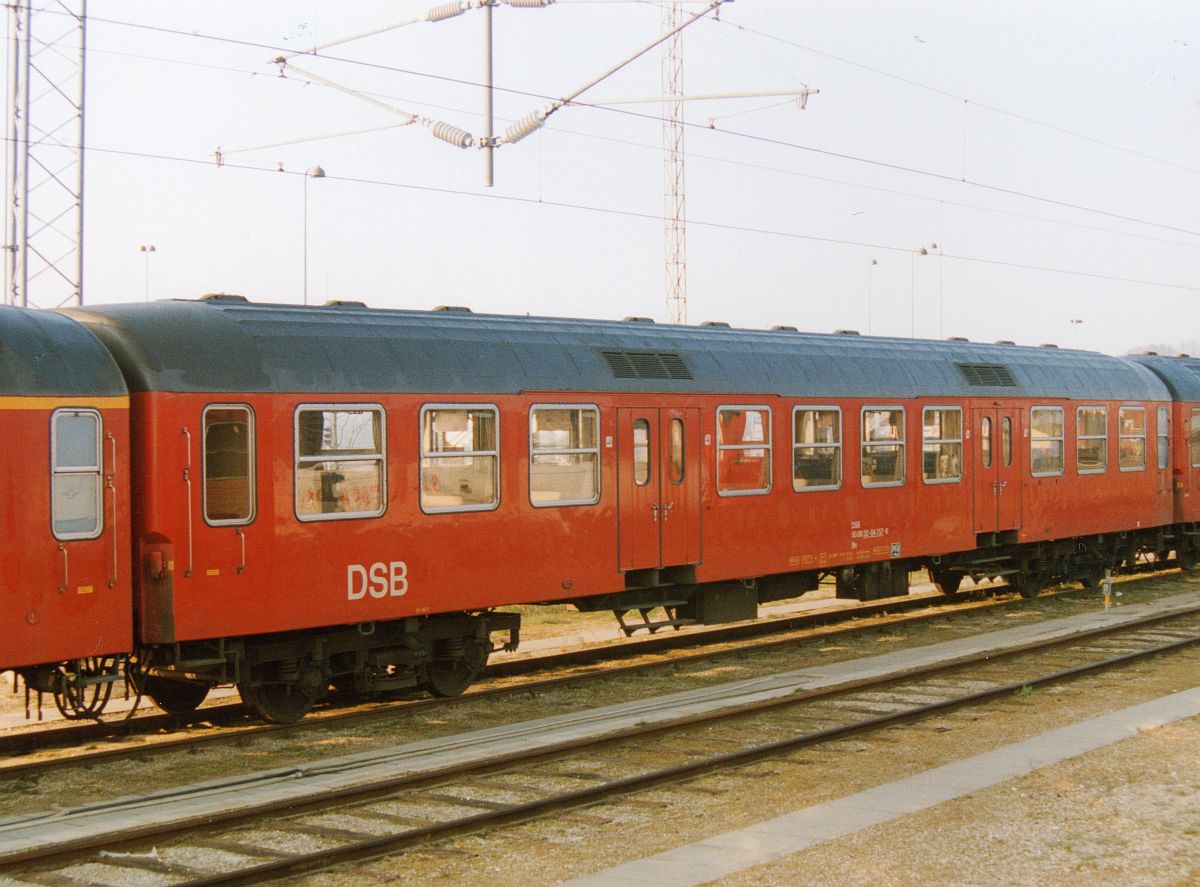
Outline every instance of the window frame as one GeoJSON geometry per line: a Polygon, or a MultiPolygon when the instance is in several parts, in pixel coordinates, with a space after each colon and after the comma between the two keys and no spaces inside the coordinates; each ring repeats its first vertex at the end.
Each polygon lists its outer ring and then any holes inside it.
{"type": "Polygon", "coordinates": [[[907,410],[902,404],[868,404],[860,407],[860,484],[865,489],[904,487],[907,481],[907,410]],[[868,483],[864,479],[863,465],[866,446],[899,446],[899,454],[901,469],[901,476],[898,480],[868,483]],[[867,426],[864,414],[869,411],[892,412],[897,411],[901,412],[901,437],[893,441],[870,441],[866,440],[867,426]]]}
{"type": "Polygon", "coordinates": [[[1148,461],[1148,414],[1146,408],[1141,405],[1119,405],[1118,410],[1118,468],[1120,472],[1137,472],[1146,470],[1148,461]],[[1122,464],[1122,457],[1121,444],[1122,440],[1142,440],[1142,461],[1140,465],[1134,466],[1126,466],[1122,464]],[[1142,416],[1142,431],[1140,435],[1134,434],[1128,435],[1123,432],[1122,415],[1125,411],[1132,412],[1140,412],[1142,416]]]}
{"type": "Polygon", "coordinates": [[[1066,435],[1065,418],[1065,407],[1056,405],[1032,405],[1030,409],[1029,440],[1030,445],[1029,460],[1029,466],[1032,477],[1057,477],[1065,475],[1065,439],[1066,435]],[[1059,469],[1052,471],[1039,471],[1034,469],[1033,446],[1035,440],[1046,440],[1057,441],[1061,444],[1060,464],[1059,469]],[[1034,417],[1036,413],[1041,411],[1048,412],[1055,412],[1059,413],[1061,431],[1060,435],[1042,438],[1035,438],[1034,434],[1036,426],[1034,417]]]}
{"type": "Polygon", "coordinates": [[[104,421],[99,409],[87,407],[62,407],[53,411],[50,416],[50,505],[49,512],[51,535],[59,541],[85,541],[97,539],[103,535],[105,526],[104,515],[104,421]],[[95,530],[81,533],[59,533],[56,527],[56,517],[54,487],[55,478],[61,476],[92,476],[96,478],[95,512],[97,517],[95,530]],[[86,415],[96,418],[96,445],[97,465],[83,467],[77,466],[61,469],[57,466],[58,444],[58,418],[63,415],[86,415]]]}
{"type": "MultiPolygon", "coordinates": [[[[529,499],[532,506],[538,508],[547,508],[569,506],[589,506],[598,504],[601,498],[602,471],[601,466],[601,418],[598,404],[576,403],[535,403],[530,406],[528,413],[528,432],[529,452],[528,456],[529,478],[529,499]],[[595,454],[594,473],[594,497],[590,499],[535,501],[533,497],[533,468],[535,455],[566,455],[591,453],[595,454]],[[533,416],[537,410],[591,410],[595,417],[595,446],[591,448],[535,448],[533,436],[534,432],[533,416]]],[[[497,414],[497,459],[499,459],[499,418],[497,414]]],[[[499,488],[497,484],[497,505],[499,498],[499,488]]]]}
{"type": "Polygon", "coordinates": [[[791,414],[792,467],[793,488],[794,492],[802,493],[840,490],[844,483],[844,418],[842,407],[837,404],[795,404],[791,414]],[[838,473],[837,484],[829,484],[796,487],[795,466],[795,458],[798,450],[802,448],[811,449],[827,449],[831,447],[837,449],[836,462],[838,473]],[[798,443],[796,432],[796,415],[801,412],[835,412],[838,418],[838,440],[836,444],[822,443],[798,443]]]}
{"type": "Polygon", "coordinates": [[[361,519],[373,519],[381,517],[386,513],[388,505],[387,415],[383,404],[372,402],[304,402],[296,405],[293,412],[293,508],[297,520],[306,523],[361,519]],[[301,515],[299,507],[299,471],[302,462],[369,461],[377,461],[381,464],[379,507],[378,511],[320,513],[313,515],[301,515]],[[380,417],[380,451],[378,456],[366,456],[362,454],[340,457],[300,456],[300,427],[299,417],[302,412],[376,412],[380,417]]]}
{"type": "MultiPolygon", "coordinates": [[[[921,459],[922,467],[921,471],[923,483],[930,485],[941,485],[962,483],[964,475],[965,447],[964,411],[960,405],[940,405],[935,404],[923,406],[921,415],[922,425],[922,444],[921,459]],[[924,463],[925,445],[931,445],[954,444],[957,443],[959,448],[959,464],[958,473],[955,477],[937,478],[930,478],[926,476],[924,463]],[[959,428],[960,436],[956,438],[944,438],[926,439],[925,435],[926,421],[926,416],[929,411],[950,412],[957,412],[959,416],[959,428]]],[[[995,462],[994,452],[990,461],[988,467],[995,462]]]]}
{"type": "Polygon", "coordinates": [[[718,404],[714,411],[715,425],[715,471],[714,475],[717,495],[722,498],[767,495],[773,490],[774,480],[773,453],[773,412],[770,406],[763,404],[718,404]],[[767,483],[765,487],[748,490],[723,490],[721,486],[721,453],[725,450],[751,450],[762,449],[766,451],[767,483]],[[767,418],[767,426],[764,432],[764,441],[760,442],[730,444],[721,442],[721,412],[735,410],[747,411],[753,410],[764,412],[767,418]]]}
{"type": "Polygon", "coordinates": [[[1171,433],[1171,423],[1172,419],[1170,406],[1158,405],[1156,413],[1156,464],[1159,471],[1170,469],[1171,433]]]}
{"type": "Polygon", "coordinates": [[[484,512],[497,510],[502,500],[501,484],[502,480],[500,449],[501,437],[501,415],[496,403],[464,403],[444,402],[422,404],[417,425],[418,441],[418,459],[417,464],[419,509],[425,514],[484,512]],[[494,501],[486,504],[467,505],[426,506],[421,480],[423,469],[422,462],[427,458],[460,458],[490,456],[495,458],[494,487],[494,501]],[[431,410],[492,411],[495,423],[495,449],[490,451],[484,450],[474,450],[450,453],[427,453],[424,448],[424,422],[426,414],[431,410]]]}
{"type": "Polygon", "coordinates": [[[1077,474],[1084,475],[1094,475],[1107,473],[1110,464],[1109,449],[1109,439],[1108,406],[1103,404],[1081,404],[1076,406],[1076,466],[1077,474]],[[1104,440],[1104,462],[1102,467],[1096,468],[1082,468],[1079,459],[1079,449],[1081,441],[1095,441],[1104,440]],[[1083,410],[1102,410],[1104,415],[1104,435],[1082,435],[1080,416],[1083,410]]]}
{"type": "Polygon", "coordinates": [[[1191,468],[1200,468],[1200,460],[1194,454],[1197,452],[1195,443],[1198,431],[1197,422],[1200,418],[1200,408],[1193,408],[1189,409],[1188,424],[1188,444],[1189,454],[1188,461],[1191,468]]]}
{"type": "Polygon", "coordinates": [[[245,403],[212,403],[206,405],[202,411],[201,420],[201,495],[202,517],[207,525],[216,527],[227,526],[246,526],[251,524],[257,519],[257,479],[256,456],[257,438],[256,415],[253,407],[245,403]],[[246,411],[249,416],[249,470],[247,480],[250,492],[250,512],[248,518],[223,519],[213,520],[208,517],[208,456],[205,421],[210,410],[223,410],[237,409],[246,411]]]}

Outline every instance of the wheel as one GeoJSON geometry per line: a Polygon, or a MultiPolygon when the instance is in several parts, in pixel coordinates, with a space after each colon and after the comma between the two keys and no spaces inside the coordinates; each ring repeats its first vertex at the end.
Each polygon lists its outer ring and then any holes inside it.
{"type": "Polygon", "coordinates": [[[161,710],[174,715],[185,715],[195,711],[207,696],[210,687],[204,684],[166,679],[155,676],[147,676],[140,681],[142,694],[150,698],[161,710]]]}
{"type": "Polygon", "coordinates": [[[1197,569],[1198,561],[1196,550],[1190,546],[1185,546],[1176,551],[1177,561],[1181,570],[1185,572],[1193,572],[1197,569]]]}
{"type": "Polygon", "coordinates": [[[435,659],[425,666],[425,678],[424,685],[434,696],[449,697],[461,695],[478,677],[486,664],[489,652],[487,647],[479,643],[467,644],[459,656],[435,659]]]}
{"type": "Polygon", "coordinates": [[[1099,570],[1088,574],[1080,578],[1080,582],[1083,587],[1087,589],[1094,589],[1100,586],[1104,575],[1099,570]]]}
{"type": "Polygon", "coordinates": [[[1041,578],[1031,573],[1022,572],[1008,576],[1008,584],[1024,598],[1031,599],[1037,598],[1044,584],[1041,578]]]}
{"type": "Polygon", "coordinates": [[[237,684],[243,702],[263,720],[270,723],[287,724],[297,723],[321,697],[324,688],[315,689],[302,687],[301,682],[285,683],[276,682],[251,686],[247,684],[237,684]]]}
{"type": "Polygon", "coordinates": [[[68,666],[60,666],[54,680],[54,698],[56,706],[65,719],[95,719],[102,713],[111,695],[113,684],[118,678],[120,662],[116,657],[89,657],[75,661],[68,666]]]}
{"type": "Polygon", "coordinates": [[[957,593],[961,585],[963,578],[963,574],[946,570],[930,570],[930,575],[932,580],[938,591],[947,597],[954,597],[957,593]]]}

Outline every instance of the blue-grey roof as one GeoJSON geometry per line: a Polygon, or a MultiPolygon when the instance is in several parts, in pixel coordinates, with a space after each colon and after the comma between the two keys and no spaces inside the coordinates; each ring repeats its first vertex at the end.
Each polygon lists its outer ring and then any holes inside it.
{"type": "Polygon", "coordinates": [[[123,396],[127,390],[116,363],[102,344],[87,329],[56,313],[0,305],[0,396],[123,396]]]}
{"type": "Polygon", "coordinates": [[[1200,402],[1200,359],[1188,357],[1167,357],[1155,355],[1139,355],[1129,358],[1151,369],[1162,379],[1176,400],[1192,402],[1200,402]]]}
{"type": "Polygon", "coordinates": [[[541,391],[697,392],[778,395],[790,397],[1037,396],[1082,399],[1167,400],[1167,390],[1152,372],[1135,362],[1090,352],[1013,346],[622,322],[482,315],[452,311],[393,311],[350,306],[307,307],[249,303],[229,298],[91,307],[67,312],[87,325],[114,351],[132,389],[189,392],[431,392],[453,394],[541,391]],[[969,381],[970,367],[983,367],[982,376],[969,381]]]}

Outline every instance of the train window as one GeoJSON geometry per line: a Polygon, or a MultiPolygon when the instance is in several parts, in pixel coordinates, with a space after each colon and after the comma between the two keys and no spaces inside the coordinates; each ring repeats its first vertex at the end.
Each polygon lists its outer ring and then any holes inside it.
{"type": "Polygon", "coordinates": [[[895,486],[903,484],[905,479],[905,443],[904,410],[901,406],[880,408],[863,408],[862,413],[861,480],[864,487],[895,486]]]}
{"type": "Polygon", "coordinates": [[[1107,408],[1102,406],[1083,406],[1077,408],[1077,469],[1079,473],[1102,473],[1108,468],[1107,408]]]}
{"type": "Polygon", "coordinates": [[[834,490],[840,488],[842,476],[842,425],[840,407],[812,407],[798,406],[793,409],[793,486],[796,491],[834,490]]]}
{"type": "Polygon", "coordinates": [[[1010,417],[1004,417],[1002,421],[1001,443],[1002,461],[1004,467],[1011,467],[1013,458],[1013,434],[1012,421],[1010,417]]]}
{"type": "Polygon", "coordinates": [[[298,518],[303,521],[329,520],[380,516],[384,511],[386,498],[384,411],[381,406],[356,404],[308,404],[297,407],[295,414],[295,507],[298,518]]]}
{"type": "Polygon", "coordinates": [[[645,486],[649,483],[651,475],[650,459],[649,431],[650,427],[647,419],[636,419],[633,425],[633,447],[634,479],[636,486],[645,486]]]}
{"type": "Polygon", "coordinates": [[[1170,462],[1169,454],[1170,448],[1170,411],[1168,407],[1158,407],[1157,412],[1157,465],[1160,470],[1168,469],[1170,462]]]}
{"type": "Polygon", "coordinates": [[[991,468],[993,463],[992,440],[992,419],[989,417],[983,417],[981,425],[980,441],[981,449],[981,462],[983,468],[991,468]]]}
{"type": "Polygon", "coordinates": [[[1050,476],[1064,474],[1064,410],[1060,407],[1031,407],[1030,447],[1030,464],[1032,476],[1050,476]]]}
{"type": "Polygon", "coordinates": [[[717,407],[717,490],[719,496],[760,495],[770,491],[772,482],[771,447],[771,412],[767,406],[731,406],[717,407]]]}
{"type": "Polygon", "coordinates": [[[422,412],[420,499],[422,510],[429,513],[494,510],[499,505],[498,410],[494,405],[424,405],[422,412]]]}
{"type": "Polygon", "coordinates": [[[80,540],[97,538],[102,533],[102,426],[100,414],[94,410],[65,409],[54,412],[51,421],[51,514],[53,535],[60,540],[80,540]]]}
{"type": "Polygon", "coordinates": [[[1146,419],[1144,407],[1120,407],[1118,413],[1119,445],[1119,467],[1121,471],[1138,471],[1146,469],[1146,419]]]}
{"type": "Polygon", "coordinates": [[[1189,447],[1190,451],[1190,461],[1192,467],[1200,467],[1200,409],[1192,409],[1190,412],[1189,447]]]}
{"type": "MultiPolygon", "coordinates": [[[[922,452],[923,478],[926,483],[949,483],[961,480],[963,435],[962,428],[962,410],[957,407],[937,407],[923,409],[923,447],[922,452]]],[[[988,427],[988,465],[991,461],[990,420],[984,419],[988,427]]]]}
{"type": "Polygon", "coordinates": [[[669,475],[670,483],[678,485],[683,483],[685,472],[685,455],[684,451],[685,441],[683,419],[674,418],[670,421],[668,446],[669,452],[669,475]]]}
{"type": "Polygon", "coordinates": [[[599,412],[595,406],[577,405],[532,406],[530,413],[530,501],[536,508],[566,505],[595,504],[599,499],[599,449],[598,438],[599,412]]]}
{"type": "Polygon", "coordinates": [[[205,408],[203,415],[203,504],[205,520],[212,525],[239,525],[253,521],[255,506],[254,457],[254,434],[253,413],[249,407],[234,405],[211,405],[205,408]]]}

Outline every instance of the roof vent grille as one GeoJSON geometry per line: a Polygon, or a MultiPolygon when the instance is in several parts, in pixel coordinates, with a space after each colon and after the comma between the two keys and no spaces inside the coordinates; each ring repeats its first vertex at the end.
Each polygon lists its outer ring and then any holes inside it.
{"type": "Polygon", "coordinates": [[[1016,387],[1017,383],[1011,372],[1006,366],[999,364],[981,364],[957,363],[956,366],[969,384],[973,386],[988,387],[996,386],[1003,387],[1016,387]]]}
{"type": "Polygon", "coordinates": [[[616,378],[667,379],[689,380],[693,377],[684,360],[678,353],[628,350],[618,351],[606,350],[601,352],[616,378]]]}

